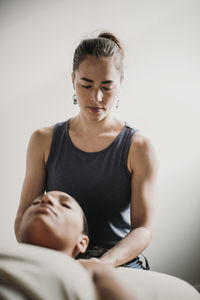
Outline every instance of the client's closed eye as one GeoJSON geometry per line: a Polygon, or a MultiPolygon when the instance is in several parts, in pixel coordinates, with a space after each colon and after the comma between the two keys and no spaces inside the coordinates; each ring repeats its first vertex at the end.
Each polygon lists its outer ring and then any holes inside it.
{"type": "Polygon", "coordinates": [[[66,203],[61,203],[61,205],[67,208],[71,209],[71,207],[66,203]]]}
{"type": "Polygon", "coordinates": [[[35,201],[31,204],[34,205],[35,205],[39,203],[39,201],[35,201]]]}

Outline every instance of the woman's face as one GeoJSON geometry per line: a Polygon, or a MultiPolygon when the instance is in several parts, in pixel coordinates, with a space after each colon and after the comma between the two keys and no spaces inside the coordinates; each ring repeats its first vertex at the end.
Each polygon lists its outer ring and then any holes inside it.
{"type": "Polygon", "coordinates": [[[97,58],[93,56],[87,56],[85,60],[81,62],[78,69],[75,73],[75,78],[73,73],[72,78],[73,86],[75,90],[77,96],[77,100],[80,108],[80,114],[83,114],[87,119],[92,120],[101,120],[105,117],[110,113],[112,108],[118,97],[120,89],[120,70],[117,69],[115,65],[115,57],[103,58],[97,58]]]}

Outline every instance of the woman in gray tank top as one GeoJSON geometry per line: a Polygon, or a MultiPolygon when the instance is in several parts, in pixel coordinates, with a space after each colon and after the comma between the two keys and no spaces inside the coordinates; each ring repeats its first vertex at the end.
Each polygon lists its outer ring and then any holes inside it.
{"type": "Polygon", "coordinates": [[[98,258],[100,263],[111,264],[116,267],[123,266],[138,268],[144,268],[139,256],[148,245],[151,240],[154,222],[155,200],[155,188],[158,164],[153,146],[149,140],[135,129],[113,116],[112,112],[114,108],[118,107],[120,88],[124,76],[123,71],[124,52],[121,43],[113,34],[103,32],[96,38],[84,39],[75,50],[73,62],[72,82],[74,90],[73,103],[79,107],[79,111],[76,116],[66,121],[58,123],[50,127],[38,130],[31,136],[27,153],[27,168],[18,211],[15,223],[15,230],[17,239],[23,213],[37,196],[45,191],[59,190],[68,193],[78,201],[84,211],[88,221],[90,245],[84,258],[92,260],[94,256],[98,258]]]}

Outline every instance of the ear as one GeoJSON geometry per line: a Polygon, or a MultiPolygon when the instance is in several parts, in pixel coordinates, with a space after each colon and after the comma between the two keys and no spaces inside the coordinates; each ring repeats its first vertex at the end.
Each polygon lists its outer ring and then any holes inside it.
{"type": "Polygon", "coordinates": [[[75,90],[75,75],[73,71],[71,75],[72,77],[72,81],[73,87],[75,90]]]}
{"type": "Polygon", "coordinates": [[[80,253],[85,253],[87,249],[89,242],[89,237],[86,235],[82,234],[74,249],[73,254],[72,256],[74,257],[78,255],[80,253]]]}
{"type": "Polygon", "coordinates": [[[89,242],[89,237],[86,235],[82,234],[82,235],[79,242],[78,242],[77,246],[80,253],[84,253],[86,250],[88,246],[89,242]]]}

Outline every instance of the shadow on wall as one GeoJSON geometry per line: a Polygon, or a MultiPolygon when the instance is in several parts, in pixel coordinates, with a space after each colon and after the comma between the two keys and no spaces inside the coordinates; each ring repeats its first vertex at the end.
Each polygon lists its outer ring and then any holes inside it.
{"type": "Polygon", "coordinates": [[[194,285],[200,284],[200,279],[197,281],[200,276],[200,243],[199,239],[200,233],[200,192],[198,178],[200,178],[199,169],[196,163],[190,166],[182,165],[179,169],[167,171],[161,167],[158,187],[157,204],[157,218],[154,236],[151,244],[145,253],[149,259],[151,268],[153,270],[170,274],[183,279],[194,285]]]}

